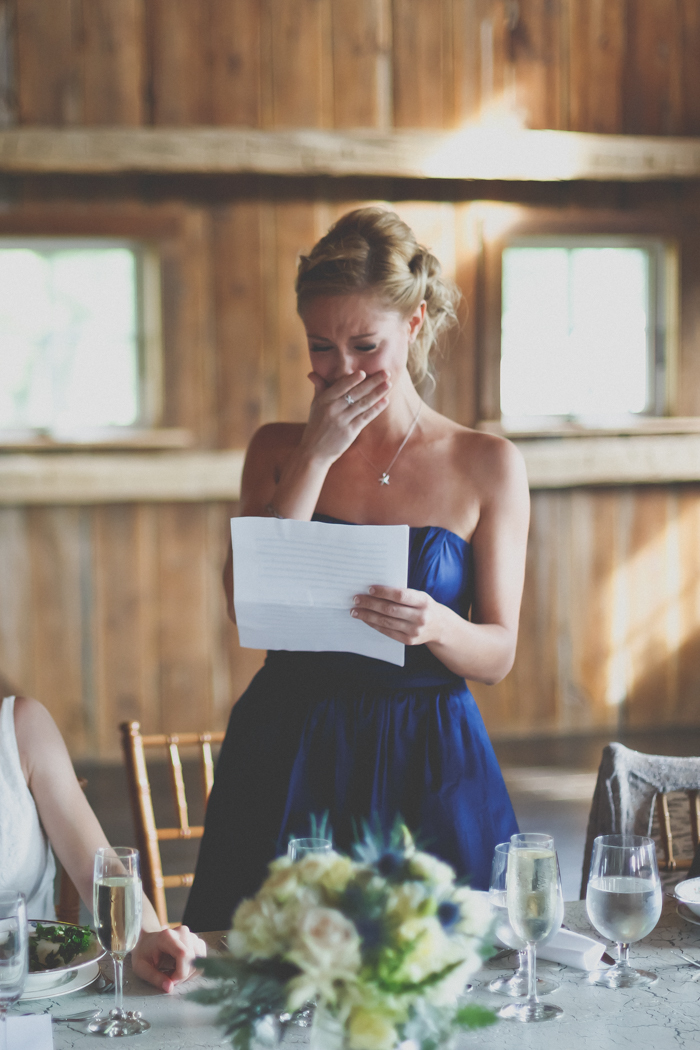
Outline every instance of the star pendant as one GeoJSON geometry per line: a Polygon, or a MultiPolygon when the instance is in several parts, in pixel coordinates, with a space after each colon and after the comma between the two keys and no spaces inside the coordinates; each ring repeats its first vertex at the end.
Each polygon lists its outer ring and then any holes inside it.
{"type": "Polygon", "coordinates": [[[382,485],[386,485],[388,486],[390,482],[390,478],[388,473],[384,472],[379,479],[379,483],[382,485]]]}

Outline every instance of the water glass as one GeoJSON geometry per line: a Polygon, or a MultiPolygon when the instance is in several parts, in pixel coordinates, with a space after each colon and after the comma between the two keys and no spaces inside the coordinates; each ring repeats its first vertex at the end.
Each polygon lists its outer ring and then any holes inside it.
{"type": "Polygon", "coordinates": [[[536,989],[536,945],[543,942],[555,930],[561,885],[556,854],[552,837],[542,834],[526,833],[512,835],[508,855],[506,882],[506,896],[508,916],[513,931],[527,946],[527,958],[528,995],[526,1002],[509,1004],[498,1012],[502,1018],[526,1022],[538,1022],[555,1018],[563,1013],[560,1007],[539,1002],[536,989]]]}
{"type": "Polygon", "coordinates": [[[326,854],[331,852],[332,848],[332,841],[326,838],[312,837],[305,838],[293,838],[289,840],[287,854],[290,860],[294,862],[310,854],[326,854]]]}
{"type": "Polygon", "coordinates": [[[115,1006],[106,1017],[99,1017],[88,1025],[89,1032],[106,1038],[136,1035],[150,1028],[150,1024],[142,1019],[138,1013],[125,1012],[123,1006],[123,964],[125,955],[136,946],[141,931],[142,909],[142,891],[138,850],[124,847],[104,847],[96,852],[94,861],[93,912],[97,936],[102,946],[113,958],[115,978],[115,1006]]]}
{"type": "Polygon", "coordinates": [[[590,976],[591,982],[615,989],[649,985],[658,978],[655,973],[633,969],[629,963],[629,945],[647,936],[654,929],[659,919],[663,902],[654,842],[651,838],[631,835],[605,835],[594,839],[586,901],[587,913],[592,924],[601,935],[617,943],[618,962],[607,970],[595,971],[590,976]]]}
{"type": "Polygon", "coordinates": [[[25,985],[28,969],[28,933],[25,898],[21,892],[0,892],[0,1030],[4,1027],[7,1011],[21,996],[25,985]]]}
{"type": "MultiPolygon", "coordinates": [[[[495,933],[499,941],[504,945],[518,950],[518,968],[512,975],[500,977],[490,981],[488,988],[492,992],[518,998],[526,997],[528,992],[526,943],[514,933],[508,917],[506,890],[506,878],[508,857],[510,842],[497,844],[494,851],[489,892],[489,899],[495,919],[495,933]]],[[[557,914],[555,924],[550,935],[541,942],[541,946],[547,944],[555,937],[563,922],[564,912],[563,896],[560,886],[557,897],[557,914]]],[[[559,988],[559,983],[552,980],[538,977],[536,981],[536,990],[538,995],[546,995],[559,988]]]]}

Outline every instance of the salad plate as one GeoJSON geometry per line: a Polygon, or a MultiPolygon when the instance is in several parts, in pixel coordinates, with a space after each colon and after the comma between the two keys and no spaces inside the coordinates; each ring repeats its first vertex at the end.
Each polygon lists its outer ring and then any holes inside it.
{"type": "Polygon", "coordinates": [[[104,956],[105,952],[93,931],[88,928],[54,921],[28,920],[30,953],[29,972],[23,996],[24,1000],[64,994],[85,987],[99,975],[98,960],[104,956]]]}

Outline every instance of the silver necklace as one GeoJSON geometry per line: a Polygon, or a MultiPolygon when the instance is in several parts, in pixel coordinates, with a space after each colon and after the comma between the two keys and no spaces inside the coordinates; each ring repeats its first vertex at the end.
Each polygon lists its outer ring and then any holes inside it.
{"type": "MultiPolygon", "coordinates": [[[[386,469],[380,475],[378,479],[380,485],[388,486],[390,482],[390,472],[395,463],[409,440],[414,430],[421,412],[422,406],[422,400],[417,412],[411,423],[407,432],[393,458],[386,469]]],[[[358,446],[358,450],[367,463],[377,472],[378,468],[367,457],[358,446]]]]}

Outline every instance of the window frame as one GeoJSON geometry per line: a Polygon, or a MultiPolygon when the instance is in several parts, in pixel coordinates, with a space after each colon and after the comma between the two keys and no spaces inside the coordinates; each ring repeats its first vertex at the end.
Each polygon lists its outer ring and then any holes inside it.
{"type": "Polygon", "coordinates": [[[41,427],[0,427],[0,446],[34,446],[38,443],[64,444],[93,442],[98,444],[123,443],[130,445],[134,439],[148,441],[149,432],[159,429],[163,418],[164,380],[164,350],[163,346],[160,251],[154,242],[129,236],[54,234],[43,235],[0,232],[0,249],[25,248],[37,250],[61,250],[122,248],[133,252],[135,259],[135,277],[137,332],[137,366],[138,370],[137,413],[135,420],[130,424],[77,428],[69,436],[41,427]]]}
{"type": "Polygon", "coordinates": [[[680,265],[682,238],[671,224],[647,213],[593,212],[587,215],[579,211],[502,206],[494,202],[486,202],[486,217],[480,224],[477,290],[478,313],[477,328],[480,346],[477,375],[477,428],[522,438],[612,433],[675,432],[685,429],[684,421],[678,415],[678,378],[680,351],[681,272],[680,265]],[[502,416],[500,405],[501,327],[502,313],[502,256],[505,249],[512,246],[585,246],[637,247],[652,248],[655,256],[654,348],[655,402],[649,411],[608,421],[551,416],[510,419],[502,416]],[[503,208],[503,229],[498,226],[499,208],[503,208]],[[665,331],[659,336],[658,321],[665,320],[665,331]],[[489,235],[489,225],[496,227],[497,233],[489,235]]]}

